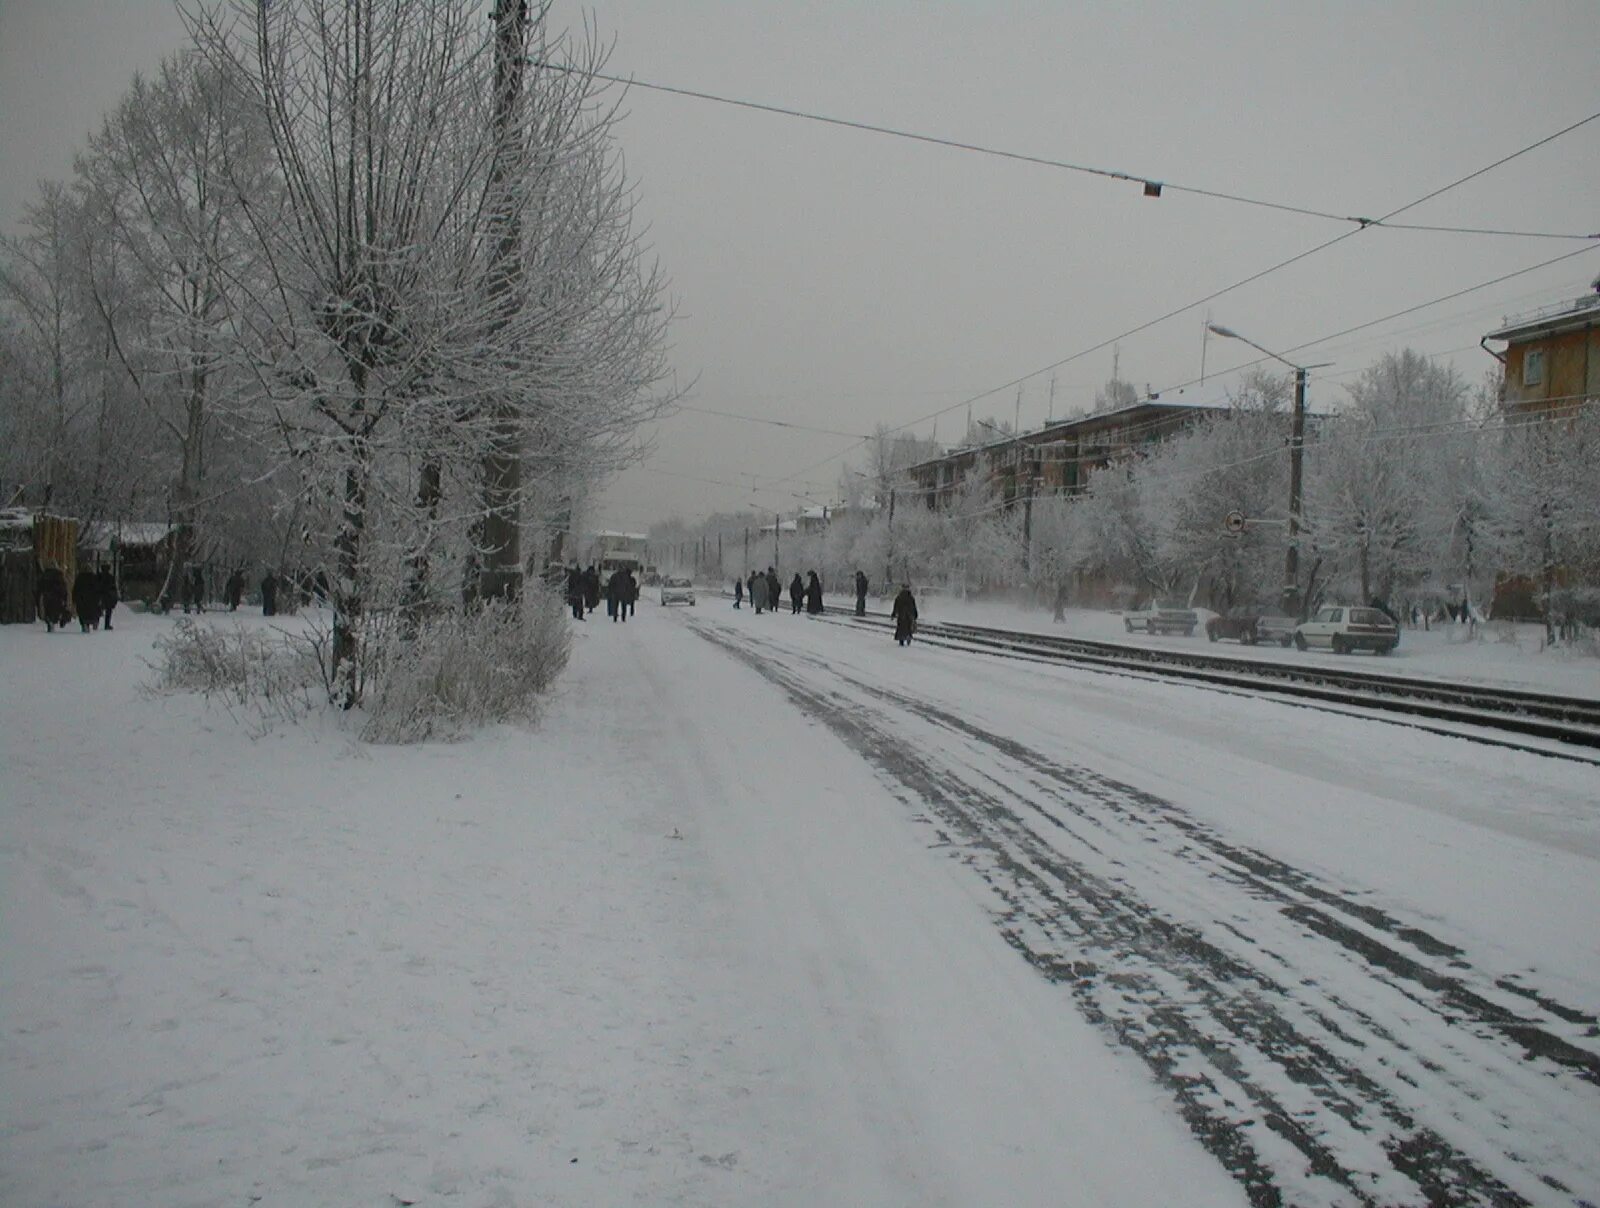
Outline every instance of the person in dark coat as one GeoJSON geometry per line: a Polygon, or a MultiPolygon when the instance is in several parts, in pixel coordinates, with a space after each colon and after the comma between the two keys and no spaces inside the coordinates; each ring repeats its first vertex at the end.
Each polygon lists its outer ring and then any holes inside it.
{"type": "Polygon", "coordinates": [[[625,622],[636,610],[636,604],[640,591],[638,582],[630,569],[625,568],[622,572],[623,578],[623,585],[621,597],[622,620],[625,622]]]}
{"type": "Polygon", "coordinates": [[[603,592],[605,599],[607,615],[613,622],[618,621],[619,595],[621,588],[620,571],[614,571],[607,580],[603,592]]]}
{"type": "Polygon", "coordinates": [[[72,601],[82,632],[86,633],[93,629],[98,629],[100,618],[100,602],[98,581],[93,573],[85,571],[75,576],[72,586],[72,601]]]}
{"type": "Polygon", "coordinates": [[[63,571],[52,561],[47,561],[42,564],[36,586],[36,602],[39,613],[46,622],[48,632],[52,632],[57,625],[64,627],[70,618],[68,606],[68,589],[63,571]]]}
{"type": "Polygon", "coordinates": [[[598,570],[591,563],[584,573],[585,605],[586,613],[591,612],[599,605],[601,597],[601,590],[598,570]]]}
{"type": "Polygon", "coordinates": [[[768,593],[768,607],[775,612],[781,604],[782,594],[782,585],[774,567],[769,566],[766,574],[768,593]]]}
{"type": "Polygon", "coordinates": [[[229,611],[237,611],[242,599],[245,583],[243,572],[239,569],[235,569],[230,575],[225,585],[225,597],[229,607],[229,611]]]}
{"type": "Polygon", "coordinates": [[[895,637],[897,643],[903,647],[908,646],[914,632],[918,615],[918,611],[914,597],[908,584],[903,584],[893,603],[892,614],[896,624],[895,637]]]}
{"type": "Polygon", "coordinates": [[[741,608],[744,595],[744,584],[742,579],[735,578],[735,595],[734,608],[737,610],[741,608]]]}
{"type": "Polygon", "coordinates": [[[196,565],[191,568],[190,575],[190,595],[197,613],[203,613],[206,594],[206,589],[203,566],[196,565]]]}
{"type": "Polygon", "coordinates": [[[805,596],[806,610],[809,615],[820,615],[823,611],[823,589],[818,575],[815,570],[808,571],[809,580],[805,590],[805,596]]]}
{"type": "Polygon", "coordinates": [[[269,571],[263,578],[259,585],[262,601],[262,616],[275,616],[277,611],[277,600],[278,584],[276,575],[269,571]]]}
{"type": "Polygon", "coordinates": [[[568,570],[566,580],[566,600],[574,619],[585,620],[586,585],[584,575],[577,565],[573,564],[568,570]]]}
{"type": "Polygon", "coordinates": [[[866,603],[869,584],[864,572],[858,569],[855,575],[855,590],[856,594],[855,615],[859,617],[864,617],[866,612],[866,603]]]}
{"type": "Polygon", "coordinates": [[[799,572],[796,572],[789,584],[789,592],[791,603],[791,614],[796,616],[800,613],[806,592],[806,587],[799,572]]]}
{"type": "Polygon", "coordinates": [[[121,601],[115,575],[109,567],[102,565],[97,570],[95,577],[100,598],[103,626],[106,631],[112,631],[111,618],[113,609],[121,601]]]}

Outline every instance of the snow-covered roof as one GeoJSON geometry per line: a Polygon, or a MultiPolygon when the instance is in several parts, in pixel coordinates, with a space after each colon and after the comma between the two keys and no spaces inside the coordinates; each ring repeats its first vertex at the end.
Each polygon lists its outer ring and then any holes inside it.
{"type": "Polygon", "coordinates": [[[1562,331],[1593,325],[1600,321],[1600,292],[1573,300],[1555,304],[1514,318],[1506,318],[1500,328],[1485,335],[1484,339],[1515,341],[1519,339],[1557,334],[1562,331]]]}
{"type": "Polygon", "coordinates": [[[155,545],[166,539],[174,526],[164,522],[121,522],[109,521],[95,523],[89,527],[83,538],[85,544],[93,548],[109,549],[112,542],[116,541],[125,546],[138,545],[155,545]]]}

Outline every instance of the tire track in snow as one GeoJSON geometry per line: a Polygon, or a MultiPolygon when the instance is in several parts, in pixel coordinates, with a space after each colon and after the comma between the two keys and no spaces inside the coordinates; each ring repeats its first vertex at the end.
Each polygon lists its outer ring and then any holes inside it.
{"type": "MultiPolygon", "coordinates": [[[[904,800],[934,816],[937,829],[990,886],[1004,937],[1036,968],[1069,988],[1081,1011],[1138,1055],[1173,1096],[1191,1129],[1244,1186],[1253,1204],[1525,1204],[1545,1201],[1552,1191],[1584,1203],[1517,1149],[1553,1120],[1543,1100],[1512,1114],[1483,1098],[1485,1045],[1493,1067],[1565,1102],[1568,1120],[1582,1120],[1596,1105],[1577,1080],[1595,1081],[1595,1056],[1488,996],[1460,951],[1269,856],[1227,842],[1172,803],[1082,768],[1065,766],[928,703],[853,678],[825,662],[694,623],[697,632],[775,681],[877,767],[904,800]],[[1220,937],[1168,916],[1124,876],[1096,872],[1090,864],[1127,869],[1148,885],[1152,876],[1221,881],[1269,909],[1238,920],[1212,920],[1220,937]],[[1306,978],[1276,947],[1301,954],[1320,937],[1362,982],[1376,982],[1383,994],[1364,1004],[1306,978]],[[1444,1053],[1415,1053],[1378,1017],[1394,1018],[1393,995],[1431,1018],[1446,1042],[1444,1053]],[[961,745],[1005,761],[1005,779],[897,733],[896,714],[934,728],[961,745]],[[1567,1067],[1530,1075],[1505,1040],[1567,1067]],[[1277,947],[1262,941],[1262,924],[1275,925],[1277,947]]],[[[1557,1020],[1593,1024],[1593,1018],[1501,979],[1489,985],[1520,995],[1557,1020]]]]}

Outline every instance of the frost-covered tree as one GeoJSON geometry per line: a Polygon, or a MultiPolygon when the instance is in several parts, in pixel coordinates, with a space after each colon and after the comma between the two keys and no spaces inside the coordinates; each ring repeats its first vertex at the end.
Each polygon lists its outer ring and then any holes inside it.
{"type": "Polygon", "coordinates": [[[1452,470],[1441,439],[1460,431],[1466,417],[1467,388],[1455,372],[1408,349],[1385,355],[1350,386],[1351,406],[1326,425],[1307,450],[1306,539],[1320,555],[1333,561],[1356,582],[1360,600],[1385,597],[1422,579],[1443,560],[1447,537],[1441,509],[1429,505],[1446,487],[1452,470]]]}
{"type": "Polygon", "coordinates": [[[246,237],[241,193],[268,207],[275,190],[262,131],[221,71],[191,54],[166,60],[152,78],[138,77],[77,159],[76,178],[90,226],[85,251],[85,291],[120,375],[163,438],[170,481],[167,512],[174,526],[174,552],[164,599],[175,594],[171,580],[197,553],[205,516],[241,514],[240,480],[250,481],[251,473],[238,470],[219,492],[207,489],[208,472],[227,460],[216,412],[232,317],[228,290],[259,272],[262,259],[246,237]]]}
{"type": "Polygon", "coordinates": [[[1508,572],[1525,576],[1538,585],[1547,623],[1553,629],[1559,621],[1600,613],[1600,569],[1600,478],[1594,468],[1600,457],[1600,406],[1590,399],[1559,411],[1518,415],[1508,421],[1503,439],[1498,486],[1499,565],[1508,572]]]}
{"type": "Polygon", "coordinates": [[[1137,523],[1144,532],[1150,565],[1161,568],[1157,589],[1199,587],[1212,605],[1224,611],[1237,605],[1270,606],[1279,602],[1286,538],[1288,461],[1286,445],[1290,425],[1285,406],[1291,386],[1285,378],[1257,371],[1244,378],[1228,412],[1166,441],[1130,471],[1138,494],[1137,523]],[[1244,533],[1230,537],[1223,522],[1231,511],[1247,517],[1244,533]]]}
{"type": "Polygon", "coordinates": [[[589,35],[573,41],[546,29],[547,5],[526,8],[507,0],[486,26],[480,6],[461,0],[258,0],[238,7],[232,20],[210,10],[196,15],[192,33],[207,64],[238,86],[240,99],[264,125],[280,182],[273,206],[264,206],[236,179],[253,246],[271,272],[235,295],[235,405],[277,438],[278,460],[301,478],[304,508],[334,566],[335,656],[347,704],[360,695],[353,675],[364,616],[375,606],[412,602],[429,591],[430,553],[443,533],[456,534],[506,578],[506,523],[534,493],[559,499],[551,479],[578,471],[602,475],[634,455],[637,425],[660,410],[650,391],[664,371],[662,283],[642,255],[613,132],[617,114],[598,77],[605,54],[589,35]]]}

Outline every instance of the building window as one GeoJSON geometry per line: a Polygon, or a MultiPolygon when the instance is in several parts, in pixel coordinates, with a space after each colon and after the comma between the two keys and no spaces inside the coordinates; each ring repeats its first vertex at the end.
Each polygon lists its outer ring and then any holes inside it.
{"type": "Polygon", "coordinates": [[[1523,362],[1522,383],[1524,387],[1530,387],[1542,385],[1544,381],[1545,353],[1543,349],[1528,349],[1524,354],[1523,362]]]}

